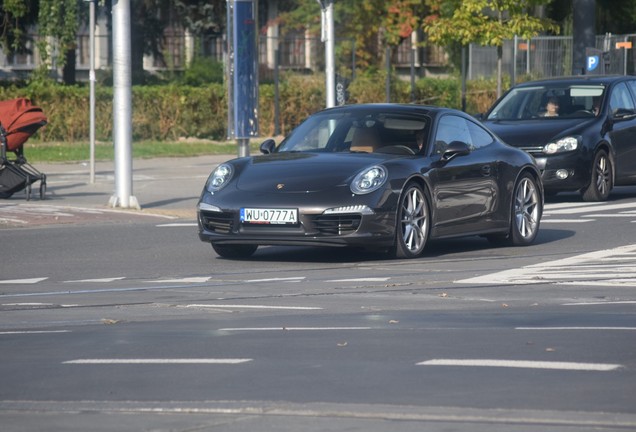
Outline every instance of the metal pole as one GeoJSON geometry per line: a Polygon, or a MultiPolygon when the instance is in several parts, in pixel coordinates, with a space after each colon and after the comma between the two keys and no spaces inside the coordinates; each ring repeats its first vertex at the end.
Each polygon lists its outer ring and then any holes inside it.
{"type": "Polygon", "coordinates": [[[274,98],[274,135],[276,136],[280,135],[281,131],[280,124],[280,88],[280,81],[279,74],[280,60],[279,51],[277,48],[274,53],[274,80],[275,84],[274,91],[275,89],[274,98]]]}
{"type": "Polygon", "coordinates": [[[140,209],[137,199],[132,195],[132,88],[130,0],[114,0],[112,10],[113,32],[113,135],[115,158],[115,193],[108,202],[111,207],[132,208],[140,209]]]}
{"type": "Polygon", "coordinates": [[[326,86],[326,108],[334,107],[336,103],[335,62],[335,42],[334,19],[334,9],[333,0],[317,0],[321,6],[322,28],[322,40],[325,44],[325,64],[326,86]]]}
{"type": "Polygon", "coordinates": [[[410,99],[412,103],[415,102],[415,47],[413,46],[411,50],[410,69],[410,84],[411,90],[410,99]]]}
{"type": "Polygon", "coordinates": [[[385,50],[385,67],[386,71],[385,88],[385,94],[386,102],[390,104],[391,94],[391,58],[390,60],[391,54],[391,49],[388,45],[385,50]]]}
{"type": "Polygon", "coordinates": [[[467,108],[466,87],[466,80],[467,82],[466,73],[466,68],[467,70],[466,63],[466,46],[462,44],[461,53],[461,110],[465,113],[467,108]]]}
{"type": "Polygon", "coordinates": [[[89,42],[90,68],[89,72],[90,94],[90,159],[90,183],[95,184],[95,84],[96,80],[95,73],[95,0],[91,0],[89,6],[89,42]]]}

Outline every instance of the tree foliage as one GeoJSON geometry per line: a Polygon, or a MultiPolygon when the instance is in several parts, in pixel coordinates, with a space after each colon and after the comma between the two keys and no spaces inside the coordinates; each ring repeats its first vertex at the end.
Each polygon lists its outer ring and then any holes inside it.
{"type": "Polygon", "coordinates": [[[559,29],[557,25],[548,19],[536,17],[532,14],[532,7],[547,3],[551,0],[426,0],[430,6],[433,13],[424,19],[424,28],[431,42],[443,44],[451,42],[458,42],[464,45],[474,43],[485,46],[502,46],[504,41],[511,39],[516,35],[523,38],[532,38],[542,32],[549,32],[558,33],[559,29]]]}
{"type": "Polygon", "coordinates": [[[56,49],[60,54],[58,64],[63,66],[66,61],[66,53],[75,49],[77,41],[77,33],[79,25],[79,2],[76,0],[39,0],[38,25],[38,31],[40,38],[38,42],[42,59],[46,62],[49,58],[52,49],[56,49]],[[52,41],[56,46],[52,47],[49,42],[52,41]]]}
{"type": "Polygon", "coordinates": [[[37,3],[26,0],[0,0],[0,46],[6,53],[20,52],[24,49],[25,45],[26,28],[31,24],[35,23],[37,19],[37,3]]]}
{"type": "MultiPolygon", "coordinates": [[[[334,2],[334,19],[338,44],[337,48],[344,57],[348,55],[352,40],[355,44],[357,65],[364,68],[379,66],[383,56],[380,47],[385,44],[394,47],[398,45],[416,29],[418,28],[426,7],[423,0],[339,0],[334,2]]],[[[281,11],[279,22],[283,25],[283,29],[300,30],[307,30],[315,36],[319,36],[321,29],[321,17],[320,6],[317,1],[288,0],[280,3],[281,11]]]]}
{"type": "Polygon", "coordinates": [[[533,7],[547,4],[550,0],[425,0],[433,12],[425,18],[423,27],[430,42],[445,45],[457,43],[465,46],[473,43],[484,46],[497,46],[497,96],[501,95],[502,73],[501,69],[502,59],[502,48],[505,40],[509,40],[516,36],[526,39],[534,37],[543,32],[559,32],[559,27],[551,20],[534,16],[533,7]]]}

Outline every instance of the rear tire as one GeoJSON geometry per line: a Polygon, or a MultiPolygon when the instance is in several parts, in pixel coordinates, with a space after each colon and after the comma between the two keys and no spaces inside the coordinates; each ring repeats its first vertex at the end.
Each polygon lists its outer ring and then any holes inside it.
{"type": "Polygon", "coordinates": [[[611,160],[604,150],[600,150],[595,154],[592,170],[591,181],[587,188],[583,189],[581,193],[584,201],[591,202],[606,201],[608,198],[613,185],[613,166],[611,160]]]}
{"type": "Polygon", "coordinates": [[[542,202],[537,183],[533,176],[526,173],[518,180],[514,193],[513,212],[511,224],[511,240],[513,245],[520,246],[531,244],[535,239],[539,230],[540,220],[542,213],[542,202]]]}
{"type": "Polygon", "coordinates": [[[542,213],[542,202],[537,183],[534,177],[527,173],[520,177],[515,186],[512,198],[512,207],[509,231],[507,235],[488,235],[487,238],[490,242],[496,245],[519,246],[525,246],[534,242],[539,230],[540,220],[542,213]]]}
{"type": "Polygon", "coordinates": [[[430,225],[430,215],[428,201],[425,194],[420,186],[415,183],[409,183],[400,197],[396,222],[395,237],[395,242],[390,254],[397,258],[414,258],[422,254],[428,239],[430,225]]]}
{"type": "Polygon", "coordinates": [[[226,245],[212,244],[212,247],[216,253],[220,256],[224,258],[233,259],[241,259],[248,258],[254,254],[258,247],[257,245],[226,245]]]}

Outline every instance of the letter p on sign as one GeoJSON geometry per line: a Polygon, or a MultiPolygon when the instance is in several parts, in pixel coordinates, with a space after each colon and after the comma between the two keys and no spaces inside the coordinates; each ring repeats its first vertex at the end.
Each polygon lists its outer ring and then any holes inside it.
{"type": "Polygon", "coordinates": [[[598,67],[599,63],[599,56],[594,55],[596,56],[588,56],[587,59],[587,69],[588,71],[592,71],[596,69],[598,67]]]}

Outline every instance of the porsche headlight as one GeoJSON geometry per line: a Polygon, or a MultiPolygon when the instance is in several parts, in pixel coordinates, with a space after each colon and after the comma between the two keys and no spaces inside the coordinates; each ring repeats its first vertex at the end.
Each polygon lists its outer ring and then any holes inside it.
{"type": "Polygon", "coordinates": [[[229,181],[232,177],[234,170],[231,164],[221,164],[211,173],[208,179],[206,184],[206,188],[209,192],[213,193],[223,188],[229,181]]]}
{"type": "Polygon", "coordinates": [[[350,187],[352,192],[355,194],[365,194],[370,193],[378,189],[386,182],[387,176],[387,170],[382,166],[377,165],[366,169],[358,174],[353,180],[350,187]]]}
{"type": "Polygon", "coordinates": [[[569,137],[562,138],[554,142],[549,143],[543,147],[543,152],[546,154],[553,154],[566,152],[576,150],[578,146],[579,138],[571,136],[569,137]]]}

